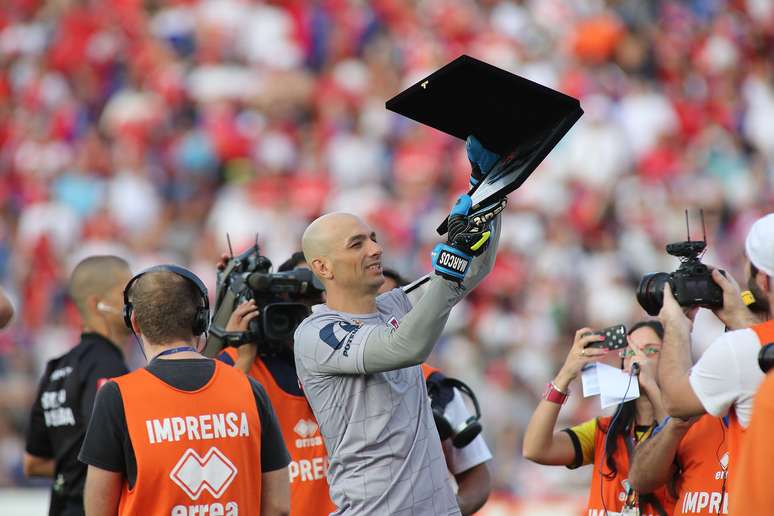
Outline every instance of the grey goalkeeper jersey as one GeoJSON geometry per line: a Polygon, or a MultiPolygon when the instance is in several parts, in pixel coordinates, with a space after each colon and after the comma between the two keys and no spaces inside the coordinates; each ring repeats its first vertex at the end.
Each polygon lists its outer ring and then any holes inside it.
{"type": "Polygon", "coordinates": [[[364,364],[364,343],[375,328],[396,327],[412,306],[405,293],[399,288],[377,297],[377,312],[370,314],[352,314],[334,311],[321,304],[297,329],[295,337],[295,357],[299,378],[318,422],[330,458],[328,476],[331,498],[339,509],[335,514],[358,515],[460,515],[429,404],[425,383],[419,366],[367,374],[364,364]]]}

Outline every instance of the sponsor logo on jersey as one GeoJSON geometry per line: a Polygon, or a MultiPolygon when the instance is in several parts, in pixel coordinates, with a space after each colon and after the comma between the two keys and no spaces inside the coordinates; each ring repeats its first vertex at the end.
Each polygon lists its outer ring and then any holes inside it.
{"type": "Polygon", "coordinates": [[[320,435],[316,435],[319,429],[318,425],[315,421],[307,419],[300,419],[292,430],[300,437],[294,441],[297,448],[303,448],[323,445],[322,444],[322,439],[320,435]]]}
{"type": "Polygon", "coordinates": [[[40,401],[44,416],[45,424],[48,427],[73,426],[76,424],[74,414],[71,408],[65,405],[67,398],[67,393],[63,388],[55,391],[46,391],[41,394],[40,401]]]}
{"type": "Polygon", "coordinates": [[[359,325],[351,324],[344,321],[336,321],[328,324],[321,329],[319,333],[319,337],[334,350],[337,350],[344,346],[343,355],[348,356],[350,346],[352,340],[360,327],[359,325]]]}
{"type": "Polygon", "coordinates": [[[232,482],[237,473],[237,469],[231,461],[216,447],[212,447],[202,458],[195,450],[188,448],[170,473],[170,478],[193,500],[197,500],[204,491],[209,491],[213,497],[219,498],[232,482]]]}

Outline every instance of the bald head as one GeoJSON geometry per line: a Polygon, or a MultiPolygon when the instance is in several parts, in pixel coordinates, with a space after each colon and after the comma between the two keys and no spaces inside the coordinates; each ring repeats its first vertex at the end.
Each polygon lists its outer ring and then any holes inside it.
{"type": "Polygon", "coordinates": [[[355,215],[343,212],[334,212],[322,216],[313,221],[304,232],[302,238],[302,248],[306,261],[311,264],[314,259],[329,256],[337,241],[343,241],[352,226],[364,223],[361,219],[355,215]]]}
{"type": "Polygon", "coordinates": [[[108,292],[118,287],[123,288],[130,273],[128,263],[123,259],[116,256],[105,255],[87,257],[77,264],[70,277],[69,290],[70,295],[82,316],[86,314],[89,297],[104,298],[108,292]]]}

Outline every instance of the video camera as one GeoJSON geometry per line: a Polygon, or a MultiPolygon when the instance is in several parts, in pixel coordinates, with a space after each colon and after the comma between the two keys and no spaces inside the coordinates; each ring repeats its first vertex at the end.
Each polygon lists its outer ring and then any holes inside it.
{"type": "MultiPolygon", "coordinates": [[[[671,273],[658,272],[644,275],[639,284],[636,295],[639,303],[649,315],[654,316],[658,314],[663,304],[664,285],[668,282],[675,297],[680,306],[687,307],[699,306],[709,308],[718,308],[723,306],[723,292],[720,286],[716,284],[711,275],[711,269],[702,263],[699,258],[706,248],[706,231],[702,241],[690,241],[690,231],[688,231],[688,240],[666,245],[667,254],[680,258],[681,262],[677,270],[671,273]]],[[[702,226],[704,226],[703,216],[702,212],[702,226]]],[[[688,223],[686,210],[686,224],[688,223]]]]}
{"type": "Polygon", "coordinates": [[[243,253],[230,259],[223,270],[218,273],[216,295],[215,310],[205,351],[207,356],[214,356],[225,346],[238,346],[248,342],[257,343],[260,354],[275,354],[292,342],[295,329],[311,312],[310,305],[322,302],[323,286],[309,269],[299,269],[277,273],[271,272],[272,262],[261,254],[257,241],[254,246],[243,253]],[[259,310],[259,316],[250,321],[247,332],[227,332],[225,328],[231,315],[238,305],[253,298],[259,310]]]}

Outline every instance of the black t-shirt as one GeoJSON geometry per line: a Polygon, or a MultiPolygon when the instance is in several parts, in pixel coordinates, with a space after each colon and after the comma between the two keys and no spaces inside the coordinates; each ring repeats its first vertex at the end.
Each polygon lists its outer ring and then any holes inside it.
{"type": "Polygon", "coordinates": [[[76,459],[82,444],[91,414],[98,385],[109,378],[120,376],[128,372],[121,351],[110,341],[96,333],[83,333],[79,344],[64,355],[48,362],[39,386],[38,393],[32,408],[26,438],[26,451],[33,456],[55,459],[55,471],[50,514],[61,514],[58,505],[62,498],[81,498],[83,491],[86,472],[86,466],[76,459]]]}
{"type": "MultiPolygon", "coordinates": [[[[116,382],[108,382],[99,392],[96,400],[94,413],[78,459],[83,462],[110,471],[123,473],[131,489],[135,484],[137,473],[136,458],[129,435],[120,391],[116,382]]],[[[263,387],[254,380],[248,377],[252,388],[261,424],[261,471],[268,472],[286,467],[291,460],[284,443],[274,411],[263,387]]],[[[175,360],[155,359],[145,368],[152,374],[172,387],[186,391],[194,391],[200,389],[211,379],[215,369],[215,361],[207,359],[183,359],[175,360]]]]}

